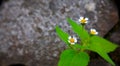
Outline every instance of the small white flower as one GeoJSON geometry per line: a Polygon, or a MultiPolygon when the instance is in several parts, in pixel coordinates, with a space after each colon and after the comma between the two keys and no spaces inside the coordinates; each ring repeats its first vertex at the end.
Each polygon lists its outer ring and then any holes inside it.
{"type": "Polygon", "coordinates": [[[80,17],[79,21],[81,24],[85,24],[88,23],[88,18],[80,17]]]}
{"type": "Polygon", "coordinates": [[[90,29],[90,34],[95,35],[99,34],[98,33],[95,29],[90,29]]]}
{"type": "Polygon", "coordinates": [[[68,38],[68,42],[72,45],[73,45],[77,42],[77,38],[73,36],[69,36],[68,38]]]}

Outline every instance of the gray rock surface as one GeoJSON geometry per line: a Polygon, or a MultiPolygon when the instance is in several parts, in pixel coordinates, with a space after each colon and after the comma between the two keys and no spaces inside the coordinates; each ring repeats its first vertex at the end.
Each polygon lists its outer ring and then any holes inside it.
{"type": "Polygon", "coordinates": [[[78,20],[80,16],[84,16],[89,18],[90,19],[88,24],[86,28],[89,29],[94,27],[95,28],[99,31],[99,35],[102,36],[103,36],[116,24],[118,19],[117,10],[113,4],[110,0],[9,0],[2,5],[0,9],[0,66],[5,66],[10,64],[19,63],[26,64],[24,65],[31,66],[57,66],[57,64],[59,57],[61,51],[65,49],[65,45],[56,35],[55,30],[55,26],[58,25],[67,32],[69,32],[71,36],[73,33],[70,28],[70,27],[66,21],[66,18],[69,17],[75,20],[76,21],[78,20]]]}

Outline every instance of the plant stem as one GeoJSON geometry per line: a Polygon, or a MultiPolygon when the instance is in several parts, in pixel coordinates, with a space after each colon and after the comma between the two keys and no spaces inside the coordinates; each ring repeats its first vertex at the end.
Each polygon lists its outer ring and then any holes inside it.
{"type": "MultiPolygon", "coordinates": [[[[82,46],[84,47],[86,44],[84,42],[86,41],[81,41],[82,46]]],[[[82,27],[82,31],[84,31],[85,25],[83,23],[82,27]]],[[[85,49],[83,48],[82,47],[80,51],[83,52],[84,52],[85,49]]]]}

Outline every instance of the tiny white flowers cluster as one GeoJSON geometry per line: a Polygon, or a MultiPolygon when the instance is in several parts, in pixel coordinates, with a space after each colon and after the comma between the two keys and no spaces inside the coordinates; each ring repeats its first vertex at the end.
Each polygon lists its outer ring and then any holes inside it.
{"type": "MultiPolygon", "coordinates": [[[[89,19],[85,17],[80,17],[79,20],[79,22],[83,25],[87,24],[89,19]]],[[[98,33],[96,30],[91,28],[90,30],[90,34],[95,35],[99,34],[98,33]]]]}
{"type": "Polygon", "coordinates": [[[77,43],[77,38],[74,36],[70,36],[68,37],[68,41],[71,45],[75,45],[73,44],[77,43]]]}
{"type": "MultiPolygon", "coordinates": [[[[73,44],[77,43],[77,38],[74,36],[70,36],[68,37],[68,41],[71,45],[75,45],[73,44]]],[[[82,24],[80,25],[84,25],[87,24],[89,19],[84,17],[80,17],[78,21],[82,24]]],[[[98,31],[97,33],[96,29],[91,28],[90,30],[90,34],[93,35],[98,35],[98,31]]]]}

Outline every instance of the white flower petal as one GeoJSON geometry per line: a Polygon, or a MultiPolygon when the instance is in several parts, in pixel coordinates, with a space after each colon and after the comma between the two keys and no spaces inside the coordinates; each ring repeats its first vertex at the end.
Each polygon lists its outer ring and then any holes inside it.
{"type": "Polygon", "coordinates": [[[88,20],[88,18],[85,18],[85,20],[88,20]]]}
{"type": "Polygon", "coordinates": [[[84,17],[80,17],[80,20],[84,19],[84,17]]]}
{"type": "Polygon", "coordinates": [[[68,39],[71,39],[71,36],[69,36],[68,39]]]}
{"type": "Polygon", "coordinates": [[[80,22],[81,20],[82,19],[77,20],[80,22]]]}
{"type": "Polygon", "coordinates": [[[88,21],[84,22],[87,23],[88,23],[88,21]]]}
{"type": "Polygon", "coordinates": [[[98,32],[96,32],[96,35],[98,35],[98,32]]]}
{"type": "Polygon", "coordinates": [[[75,39],[75,43],[77,43],[77,39],[75,39]]]}
{"type": "Polygon", "coordinates": [[[74,45],[76,43],[71,43],[71,45],[74,45]]]}
{"type": "Polygon", "coordinates": [[[90,31],[97,31],[95,29],[91,29],[90,31]]]}
{"type": "Polygon", "coordinates": [[[90,33],[92,30],[94,29],[90,29],[90,33]]]}

